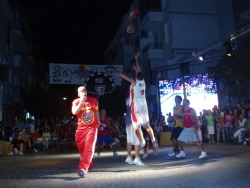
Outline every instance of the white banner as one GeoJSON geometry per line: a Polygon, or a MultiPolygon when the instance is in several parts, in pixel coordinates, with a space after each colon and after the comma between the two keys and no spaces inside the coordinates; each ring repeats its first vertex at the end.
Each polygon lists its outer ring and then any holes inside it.
{"type": "Polygon", "coordinates": [[[98,72],[102,72],[107,74],[113,79],[116,86],[121,86],[122,80],[121,78],[117,77],[115,73],[114,74],[114,69],[119,69],[119,71],[123,72],[123,65],[90,65],[70,64],[59,64],[51,63],[49,64],[50,76],[50,84],[75,84],[82,85],[85,81],[85,80],[90,74],[98,72]]]}

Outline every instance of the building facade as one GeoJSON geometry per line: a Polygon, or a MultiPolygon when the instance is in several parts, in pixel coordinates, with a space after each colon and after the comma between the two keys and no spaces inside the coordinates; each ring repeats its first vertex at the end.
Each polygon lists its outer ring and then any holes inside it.
{"type": "Polygon", "coordinates": [[[25,118],[27,112],[25,112],[23,100],[26,94],[31,88],[35,86],[37,82],[41,83],[42,81],[37,79],[38,71],[38,65],[34,55],[36,52],[36,48],[35,41],[31,34],[31,32],[26,19],[23,13],[22,9],[17,0],[1,0],[0,3],[0,61],[0,87],[1,91],[0,106],[0,117],[1,115],[0,121],[6,122],[7,119],[12,119],[12,120],[18,116],[25,118]]]}
{"type": "Polygon", "coordinates": [[[202,49],[207,49],[212,46],[218,44],[223,40],[230,37],[230,34],[235,32],[235,26],[232,2],[227,0],[173,0],[135,0],[128,11],[124,16],[121,23],[106,52],[107,57],[112,57],[109,63],[124,65],[125,74],[131,73],[130,61],[133,57],[133,55],[136,50],[141,53],[140,59],[143,72],[146,76],[147,91],[146,92],[149,109],[150,113],[159,107],[158,86],[158,79],[169,79],[183,76],[180,69],[180,64],[188,62],[191,75],[202,74],[206,74],[206,67],[214,65],[219,58],[225,54],[225,46],[219,45],[204,52],[207,61],[200,62],[197,55],[201,55],[202,49]],[[135,33],[128,33],[125,28],[131,24],[135,25],[135,33]]]}

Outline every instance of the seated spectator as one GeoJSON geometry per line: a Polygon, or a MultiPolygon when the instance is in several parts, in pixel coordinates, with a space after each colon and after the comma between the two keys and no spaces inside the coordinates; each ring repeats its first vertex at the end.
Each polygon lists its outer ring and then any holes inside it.
{"type": "Polygon", "coordinates": [[[59,142],[58,144],[59,140],[59,134],[57,129],[55,128],[54,128],[52,133],[51,136],[52,140],[51,138],[52,145],[52,149],[53,151],[56,147],[57,150],[59,150],[59,142]]]}
{"type": "Polygon", "coordinates": [[[233,137],[232,138],[232,139],[236,139],[238,136],[238,142],[241,143],[242,143],[242,133],[244,132],[245,128],[245,124],[246,120],[243,116],[242,114],[240,115],[239,116],[239,120],[238,118],[237,126],[238,130],[235,132],[233,137]]]}
{"type": "Polygon", "coordinates": [[[243,138],[244,136],[244,141],[243,145],[247,145],[250,141],[250,117],[248,117],[246,121],[244,133],[243,138]]]}
{"type": "Polygon", "coordinates": [[[51,140],[51,136],[50,131],[49,133],[47,128],[45,128],[45,133],[44,131],[42,135],[43,139],[43,142],[44,150],[48,149],[48,145],[50,140],[51,140]]]}
{"type": "Polygon", "coordinates": [[[11,155],[10,156],[15,154],[16,155],[23,155],[23,140],[20,138],[22,138],[21,134],[18,134],[17,138],[12,139],[12,141],[10,143],[8,147],[9,154],[7,155],[11,155]]]}
{"type": "Polygon", "coordinates": [[[39,131],[39,128],[36,128],[36,130],[34,134],[33,135],[33,141],[34,147],[33,152],[37,152],[38,147],[36,150],[36,146],[39,146],[42,142],[43,138],[39,131]]]}
{"type": "Polygon", "coordinates": [[[31,146],[30,136],[28,133],[27,135],[26,128],[23,128],[21,132],[19,133],[21,136],[22,141],[23,139],[24,145],[25,146],[24,149],[25,153],[27,148],[29,150],[26,152],[31,152],[32,151],[31,146]]]}

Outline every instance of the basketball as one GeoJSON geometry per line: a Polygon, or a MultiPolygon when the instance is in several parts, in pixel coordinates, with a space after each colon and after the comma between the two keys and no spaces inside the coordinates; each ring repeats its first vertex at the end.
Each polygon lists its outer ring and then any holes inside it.
{"type": "Polygon", "coordinates": [[[127,27],[126,31],[129,33],[134,33],[135,29],[134,25],[132,24],[131,24],[127,27]]]}

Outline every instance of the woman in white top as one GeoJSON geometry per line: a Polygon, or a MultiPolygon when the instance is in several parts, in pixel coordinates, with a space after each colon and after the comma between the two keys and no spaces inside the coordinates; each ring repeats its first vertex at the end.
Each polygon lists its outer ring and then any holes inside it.
{"type": "Polygon", "coordinates": [[[238,137],[238,141],[241,142],[242,142],[242,133],[245,129],[245,126],[246,120],[243,116],[242,113],[240,116],[239,114],[239,119],[237,123],[237,128],[239,129],[235,132],[233,137],[232,138],[234,139],[238,137]]]}

